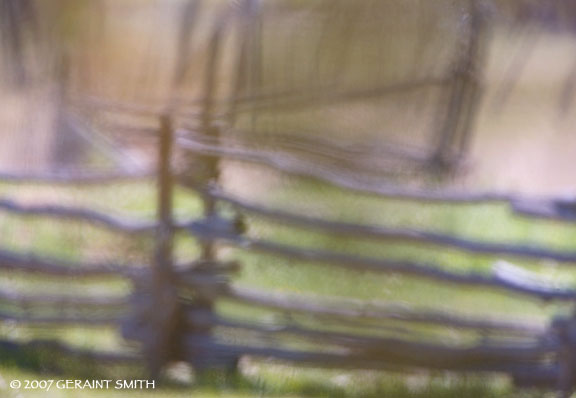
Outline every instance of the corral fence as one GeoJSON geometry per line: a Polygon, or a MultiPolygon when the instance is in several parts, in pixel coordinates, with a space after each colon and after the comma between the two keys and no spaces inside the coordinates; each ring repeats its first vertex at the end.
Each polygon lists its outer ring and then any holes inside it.
{"type": "Polygon", "coordinates": [[[437,264],[359,255],[296,246],[252,236],[248,220],[253,216],[307,231],[380,242],[393,241],[432,245],[462,252],[534,260],[553,260],[563,267],[576,263],[576,253],[531,245],[478,241],[444,233],[335,221],[266,206],[230,194],[220,182],[223,162],[250,163],[295,177],[317,181],[357,194],[408,201],[462,205],[505,203],[518,217],[537,217],[572,222],[576,219],[575,202],[568,200],[536,200],[501,193],[436,191],[408,188],[395,181],[399,174],[365,176],[366,165],[361,162],[368,148],[346,147],[320,137],[274,134],[273,150],[256,140],[263,136],[260,123],[266,113],[287,114],[296,108],[311,109],[335,106],[338,112],[358,100],[368,100],[436,87],[447,101],[435,101],[440,119],[431,152],[405,151],[403,147],[386,147],[386,158],[401,162],[400,170],[444,169],[459,159],[466,147],[479,92],[477,70],[481,61],[482,18],[473,1],[464,12],[461,38],[446,77],[373,87],[370,92],[350,89],[287,91],[266,91],[266,60],[257,39],[266,15],[254,1],[245,1],[230,15],[218,22],[210,38],[203,97],[198,101],[187,102],[179,99],[162,107],[119,104],[91,98],[92,106],[116,112],[152,115],[157,118],[157,129],[141,129],[157,139],[157,169],[152,172],[105,174],[1,175],[3,181],[57,184],[105,184],[121,180],[154,179],[157,185],[157,216],[154,222],[134,221],[89,209],[66,206],[23,205],[9,200],[0,201],[2,211],[24,216],[69,219],[93,224],[121,234],[154,236],[155,260],[148,266],[83,263],[74,264],[26,253],[0,250],[0,268],[5,272],[54,276],[75,281],[86,278],[124,278],[134,285],[131,297],[73,298],[54,295],[24,295],[0,291],[0,300],[28,309],[40,306],[53,308],[51,316],[31,315],[25,311],[1,312],[1,320],[29,324],[52,324],[117,325],[125,338],[139,342],[140,355],[81,351],[59,345],[63,351],[107,361],[146,361],[150,373],[157,377],[168,362],[187,361],[197,369],[234,368],[242,356],[272,358],[302,366],[354,369],[378,369],[403,372],[423,369],[510,375],[519,386],[538,386],[558,390],[568,397],[576,384],[575,336],[576,318],[567,315],[545,323],[457,315],[443,310],[412,308],[406,304],[266,291],[237,285],[232,281],[243,265],[240,261],[220,260],[223,246],[290,260],[294,264],[311,262],[351,271],[403,275],[437,284],[477,287],[544,302],[574,302],[576,289],[549,285],[516,268],[500,267],[493,273],[455,271],[437,264]],[[222,316],[215,305],[222,300],[278,312],[280,321],[259,323],[222,316]],[[203,216],[194,220],[177,220],[172,209],[176,185],[195,191],[203,203],[203,216]],[[172,253],[177,233],[191,234],[200,243],[200,256],[188,264],[177,264],[172,253]],[[415,326],[466,330],[478,338],[466,344],[450,344],[432,337],[415,326]],[[232,30],[241,38],[235,62],[222,61],[222,41],[232,30]],[[228,69],[236,78],[223,99],[216,97],[218,69],[228,69]],[[288,314],[302,314],[321,321],[310,327],[291,320],[288,314]],[[65,309],[93,310],[99,315],[53,315],[65,309]],[[383,331],[399,325],[416,332],[387,337],[383,331]],[[273,339],[278,336],[309,345],[303,350],[273,339]],[[226,338],[222,330],[244,338],[226,338]],[[346,172],[336,169],[346,161],[346,172]]]}

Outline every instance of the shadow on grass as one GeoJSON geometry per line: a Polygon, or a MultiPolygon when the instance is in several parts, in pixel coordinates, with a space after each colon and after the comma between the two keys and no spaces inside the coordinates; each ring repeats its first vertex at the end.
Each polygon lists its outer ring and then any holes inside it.
{"type": "Polygon", "coordinates": [[[275,397],[344,398],[381,398],[385,397],[398,398],[486,398],[509,397],[510,393],[507,387],[496,386],[485,379],[476,376],[444,377],[430,378],[424,377],[423,382],[411,387],[402,377],[388,376],[380,374],[368,382],[357,381],[346,385],[339,385],[327,378],[321,377],[314,379],[302,377],[288,378],[279,373],[271,377],[261,376],[250,377],[239,374],[234,374],[219,372],[211,372],[204,374],[197,379],[194,388],[215,393],[219,395],[225,392],[232,392],[241,396],[260,397],[275,397]]]}
{"type": "MultiPolygon", "coordinates": [[[[197,375],[188,381],[181,381],[168,377],[159,382],[159,388],[167,393],[187,393],[200,392],[215,396],[252,397],[361,398],[495,398],[510,397],[509,388],[497,387],[485,379],[474,376],[448,377],[441,375],[437,377],[422,377],[415,387],[405,378],[372,373],[369,380],[361,378],[344,383],[335,382],[334,377],[330,377],[314,371],[297,370],[301,375],[295,377],[288,368],[281,367],[271,371],[267,365],[265,371],[249,376],[238,373],[219,371],[207,371],[197,375]]],[[[0,361],[3,367],[11,367],[25,370],[42,376],[65,375],[69,378],[92,380],[97,379],[141,379],[145,371],[143,365],[112,365],[71,355],[63,356],[55,350],[56,346],[47,342],[40,344],[22,344],[0,341],[0,361]]]]}

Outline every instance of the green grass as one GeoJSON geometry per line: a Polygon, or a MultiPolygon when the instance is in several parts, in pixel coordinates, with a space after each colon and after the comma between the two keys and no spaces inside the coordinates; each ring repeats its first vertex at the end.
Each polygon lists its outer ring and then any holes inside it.
{"type": "MultiPolygon", "coordinates": [[[[276,207],[291,207],[292,211],[335,220],[350,221],[355,220],[363,223],[438,231],[479,240],[495,242],[515,242],[569,250],[576,239],[576,229],[569,225],[536,220],[523,219],[512,214],[505,205],[462,206],[446,205],[426,205],[365,197],[343,193],[335,189],[302,185],[295,185],[280,191],[291,193],[276,199],[276,207]]],[[[511,315],[539,318],[559,309],[554,306],[542,306],[539,302],[517,296],[509,296],[497,291],[487,291],[483,288],[457,287],[395,275],[377,275],[372,273],[351,271],[323,265],[308,264],[304,267],[290,260],[240,251],[244,266],[239,282],[251,286],[264,286],[282,291],[323,294],[337,296],[400,301],[420,305],[435,306],[452,311],[453,296],[458,296],[458,311],[465,312],[511,315]]],[[[499,256],[476,255],[455,250],[423,245],[332,236],[324,233],[305,231],[295,228],[275,225],[267,221],[255,219],[251,224],[251,235],[292,245],[366,256],[405,259],[437,265],[445,269],[460,271],[489,272],[499,256]]],[[[575,274],[570,269],[548,262],[509,259],[514,263],[535,272],[545,280],[571,286],[575,284],[575,274]]]]}
{"type": "MultiPolygon", "coordinates": [[[[457,376],[439,373],[403,376],[374,372],[325,371],[304,369],[261,361],[243,362],[241,380],[226,380],[221,377],[197,379],[175,375],[160,391],[72,391],[56,390],[46,393],[27,391],[18,394],[5,386],[12,379],[38,379],[93,378],[76,372],[87,364],[79,364],[55,370],[46,364],[54,360],[43,358],[36,367],[20,362],[0,365],[0,397],[64,397],[131,396],[178,397],[190,394],[190,388],[199,397],[381,397],[508,397],[512,390],[507,382],[495,377],[457,376]]],[[[521,317],[542,321],[565,308],[494,292],[436,284],[404,277],[353,272],[316,264],[299,264],[269,256],[253,254],[234,249],[225,249],[222,257],[240,258],[243,268],[235,283],[276,291],[394,301],[470,314],[499,314],[504,317],[521,317]]],[[[310,183],[285,183],[262,200],[270,206],[283,206],[294,211],[331,219],[441,231],[483,240],[524,242],[570,249],[575,237],[575,228],[565,225],[515,217],[504,205],[468,206],[425,205],[365,197],[310,183]]],[[[128,260],[146,265],[151,259],[152,241],[121,239],[111,233],[78,224],[20,218],[2,214],[2,245],[20,250],[28,250],[73,260],[128,260]]],[[[294,245],[368,256],[386,256],[433,262],[450,269],[488,271],[496,258],[411,244],[359,241],[272,224],[264,220],[250,219],[250,235],[294,245]]],[[[127,216],[153,218],[154,196],[151,186],[129,184],[102,191],[64,189],[56,193],[45,188],[1,187],[2,194],[25,200],[30,197],[109,209],[127,216]]],[[[115,329],[103,328],[62,328],[28,327],[5,323],[0,325],[0,336],[23,341],[34,339],[59,339],[83,348],[124,349],[125,345],[115,329]]],[[[130,291],[130,285],[120,281],[48,280],[40,277],[14,274],[0,278],[0,286],[23,291],[65,292],[71,294],[123,294],[130,291]]],[[[218,304],[219,311],[232,317],[268,321],[281,318],[281,314],[224,302],[218,304]]],[[[519,265],[525,266],[552,280],[574,285],[574,274],[552,264],[518,261],[519,265]]],[[[481,336],[449,329],[420,327],[415,331],[437,339],[464,342],[476,341],[481,336]]],[[[199,214],[199,200],[180,190],[175,197],[179,216],[192,217],[199,214]]],[[[180,259],[191,259],[197,255],[197,248],[191,239],[180,236],[176,244],[180,259]]],[[[301,316],[294,318],[312,327],[319,327],[315,320],[301,316]]],[[[222,333],[223,337],[235,340],[243,337],[222,333]]],[[[0,308],[13,311],[18,309],[4,303],[0,308]]],[[[363,328],[356,326],[348,329],[357,331],[363,328]]],[[[324,328],[339,328],[325,323],[324,328]]]]}
{"type": "MultiPolygon", "coordinates": [[[[0,398],[43,397],[54,398],[127,397],[256,397],[465,398],[543,396],[540,392],[513,391],[507,381],[500,378],[421,373],[405,376],[374,372],[325,371],[285,366],[264,361],[248,361],[242,364],[243,379],[232,381],[218,374],[195,381],[186,370],[174,370],[170,375],[168,384],[160,390],[131,392],[73,390],[31,391],[9,390],[9,380],[120,377],[112,369],[97,369],[81,363],[29,353],[26,357],[11,361],[0,353],[0,398]]],[[[256,198],[264,203],[330,219],[426,229],[497,242],[512,241],[573,250],[576,239],[576,227],[569,225],[514,217],[504,205],[468,206],[420,204],[363,197],[316,184],[261,178],[261,174],[246,175],[242,192],[257,190],[256,198]]],[[[529,85],[516,93],[523,100],[510,103],[517,108],[502,114],[486,113],[480,122],[480,133],[471,158],[484,160],[475,171],[475,178],[490,180],[490,185],[549,189],[568,186],[573,183],[572,162],[562,162],[563,158],[573,159],[569,147],[547,119],[554,110],[542,109],[541,96],[550,96],[552,84],[547,80],[564,76],[557,66],[572,64],[572,53],[556,38],[545,41],[531,61],[539,64],[522,77],[529,85]],[[540,159],[534,149],[550,145],[555,159],[540,159]],[[528,164],[520,174],[517,169],[528,164]]],[[[564,311],[564,307],[483,290],[448,286],[396,276],[352,272],[314,264],[299,264],[273,257],[226,249],[222,256],[241,259],[243,268],[235,283],[276,291],[396,301],[470,314],[498,314],[503,317],[525,317],[544,322],[553,314],[564,311]]],[[[0,247],[58,257],[69,260],[112,261],[149,264],[154,245],[150,240],[127,238],[77,223],[24,219],[0,213],[0,247]]],[[[340,238],[270,224],[264,220],[252,219],[249,226],[251,235],[295,245],[369,256],[387,256],[436,263],[448,269],[488,272],[497,257],[471,255],[457,251],[393,242],[379,243],[340,238]]],[[[28,203],[45,202],[83,206],[146,219],[154,218],[154,185],[137,183],[77,189],[11,185],[0,185],[0,194],[28,203]]],[[[273,116],[262,115],[259,123],[262,128],[287,128],[296,131],[311,124],[348,132],[338,137],[370,137],[382,128],[381,120],[389,121],[399,138],[405,138],[405,131],[418,126],[412,113],[404,111],[402,123],[395,121],[397,108],[386,109],[385,102],[308,111],[276,120],[273,116]]],[[[83,348],[122,349],[126,346],[115,329],[106,328],[62,328],[30,327],[0,322],[0,337],[23,341],[40,338],[59,339],[83,348]]],[[[0,278],[0,287],[30,292],[56,292],[70,294],[126,294],[132,287],[121,281],[94,281],[48,279],[30,275],[4,274],[0,278]]],[[[576,284],[575,273],[550,262],[512,261],[551,280],[572,286],[576,284]]],[[[223,302],[218,305],[219,311],[235,317],[268,321],[283,317],[276,313],[223,302]]],[[[513,40],[500,40],[495,57],[496,65],[489,68],[489,80],[499,83],[514,47],[513,40]]],[[[187,217],[199,214],[199,202],[180,190],[175,197],[178,215],[187,217]]],[[[176,247],[180,260],[194,258],[199,251],[191,239],[179,235],[176,247]]],[[[469,341],[480,337],[451,330],[426,330],[420,331],[451,341],[469,341]]],[[[298,317],[299,321],[317,327],[315,320],[298,317]]],[[[0,310],[19,310],[12,305],[0,304],[0,310]]],[[[380,63],[369,62],[370,67],[381,67],[380,63]]],[[[389,35],[392,42],[397,43],[397,37],[389,35]]]]}
{"type": "Polygon", "coordinates": [[[17,391],[5,387],[12,380],[56,380],[69,380],[64,377],[46,377],[40,378],[37,374],[3,369],[0,381],[0,392],[4,393],[3,397],[10,398],[20,397],[31,398],[37,397],[60,398],[83,397],[87,398],[98,397],[147,397],[176,398],[193,396],[201,398],[221,397],[250,398],[255,397],[286,398],[290,397],[363,398],[398,397],[431,398],[489,398],[509,395],[510,391],[502,382],[496,387],[486,384],[484,380],[472,377],[459,378],[415,376],[407,383],[405,379],[368,373],[356,374],[339,374],[334,372],[328,375],[314,371],[300,371],[292,369],[273,367],[267,370],[258,369],[262,376],[255,378],[246,378],[231,380],[215,375],[199,382],[194,389],[175,381],[160,388],[134,390],[97,389],[71,390],[52,388],[48,391],[35,390],[17,391]]]}

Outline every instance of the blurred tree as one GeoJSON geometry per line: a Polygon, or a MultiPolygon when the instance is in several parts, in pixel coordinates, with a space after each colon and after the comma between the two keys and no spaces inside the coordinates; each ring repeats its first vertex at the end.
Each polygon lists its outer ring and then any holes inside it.
{"type": "Polygon", "coordinates": [[[0,0],[0,34],[2,50],[2,66],[7,70],[3,77],[19,86],[21,86],[29,81],[27,61],[28,42],[37,38],[37,22],[34,11],[34,0],[0,0]]]}
{"type": "Polygon", "coordinates": [[[105,1],[75,0],[0,0],[0,72],[6,87],[18,89],[3,93],[6,97],[17,99],[18,113],[28,118],[16,124],[24,131],[10,133],[4,139],[7,145],[16,148],[27,148],[30,154],[17,165],[9,165],[10,168],[29,168],[30,163],[41,169],[73,165],[81,156],[86,139],[85,132],[80,133],[77,127],[72,125],[67,115],[67,94],[73,81],[73,74],[82,67],[84,54],[91,49],[103,18],[105,1]]]}

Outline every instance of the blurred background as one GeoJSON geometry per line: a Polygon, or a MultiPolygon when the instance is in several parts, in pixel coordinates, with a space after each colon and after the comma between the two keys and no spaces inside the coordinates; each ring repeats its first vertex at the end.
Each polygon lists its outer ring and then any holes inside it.
{"type": "MultiPolygon", "coordinates": [[[[227,148],[255,151],[300,169],[313,170],[340,182],[376,189],[393,187],[511,192],[538,197],[576,194],[574,179],[576,100],[576,6],[569,0],[101,0],[0,0],[0,175],[13,176],[149,172],[155,168],[159,114],[171,112],[179,138],[196,139],[207,125],[202,113],[210,107],[210,125],[220,128],[216,142],[227,148]]],[[[219,181],[224,190],[246,200],[324,219],[441,232],[492,242],[515,242],[573,250],[576,232],[569,224],[517,218],[501,203],[459,207],[447,204],[418,204],[342,191],[321,182],[280,173],[258,164],[226,160],[219,164],[219,181]]],[[[417,306],[431,306],[461,313],[522,317],[541,322],[570,308],[476,289],[441,286],[402,277],[325,269],[312,263],[296,268],[293,261],[226,248],[219,251],[223,258],[239,259],[243,265],[238,284],[281,292],[325,294],[369,300],[392,300],[417,306]]],[[[314,396],[381,396],[382,390],[398,396],[509,396],[510,388],[499,380],[458,379],[442,374],[419,374],[402,377],[336,371],[323,373],[246,361],[241,372],[253,382],[243,394],[314,396]]],[[[155,244],[151,238],[122,237],[81,224],[0,214],[0,243],[4,248],[77,261],[150,264],[155,244]]],[[[349,239],[282,226],[254,217],[247,220],[250,235],[304,248],[439,263],[448,270],[488,272],[501,258],[490,255],[475,255],[450,249],[349,239]]],[[[79,206],[152,221],[156,210],[155,184],[145,181],[86,187],[63,187],[5,181],[0,184],[1,197],[26,205],[43,204],[79,206]]],[[[30,326],[3,320],[0,324],[0,337],[21,340],[58,337],[79,347],[131,350],[112,327],[30,326]]],[[[130,286],[121,282],[73,283],[12,274],[0,276],[0,287],[26,292],[66,291],[69,295],[129,292],[130,286]]],[[[574,286],[576,274],[552,261],[521,261],[521,265],[549,284],[574,286]]],[[[190,191],[179,187],[175,194],[175,215],[189,220],[201,214],[200,200],[190,191]]],[[[274,320],[274,314],[224,302],[217,307],[222,313],[247,319],[274,320]]],[[[198,257],[200,248],[191,238],[177,237],[175,255],[182,263],[198,257]]],[[[173,163],[180,173],[201,173],[194,157],[179,150],[173,163]]],[[[434,332],[441,341],[469,343],[484,337],[453,330],[434,332]]],[[[47,308],[30,309],[3,302],[0,311],[47,314],[47,308]]],[[[32,372],[0,367],[5,379],[36,375],[32,372]]],[[[175,379],[189,381],[188,371],[174,370],[175,379]]]]}
{"type": "MultiPolygon", "coordinates": [[[[422,151],[433,144],[448,100],[439,81],[447,77],[471,35],[480,34],[476,65],[482,100],[474,108],[473,136],[467,154],[465,173],[459,178],[474,185],[539,193],[554,193],[570,189],[572,95],[576,57],[572,37],[574,30],[573,5],[561,0],[538,2],[527,0],[479,1],[477,7],[484,24],[481,32],[468,32],[470,5],[466,2],[409,0],[400,2],[362,1],[353,5],[350,1],[305,3],[285,0],[256,2],[262,15],[251,20],[252,49],[243,74],[243,92],[276,95],[280,93],[351,92],[357,99],[305,109],[303,104],[278,109],[268,104],[263,110],[243,112],[252,114],[250,130],[270,139],[273,132],[314,136],[314,131],[327,130],[340,143],[351,147],[376,144],[374,157],[384,158],[385,146],[400,145],[422,151]],[[396,95],[378,95],[378,89],[411,82],[422,87],[397,91],[396,95]]],[[[219,23],[226,23],[224,58],[218,80],[222,87],[230,86],[234,78],[240,17],[223,22],[228,8],[240,10],[243,2],[209,1],[56,1],[51,3],[2,0],[2,109],[0,117],[3,143],[0,156],[1,169],[26,172],[72,167],[139,168],[147,163],[143,134],[112,132],[120,123],[126,129],[150,125],[150,118],[109,112],[101,102],[147,107],[162,106],[177,96],[181,102],[189,101],[189,113],[201,95],[210,35],[219,23]]],[[[373,168],[393,169],[394,158],[377,162],[373,168]]]]}

